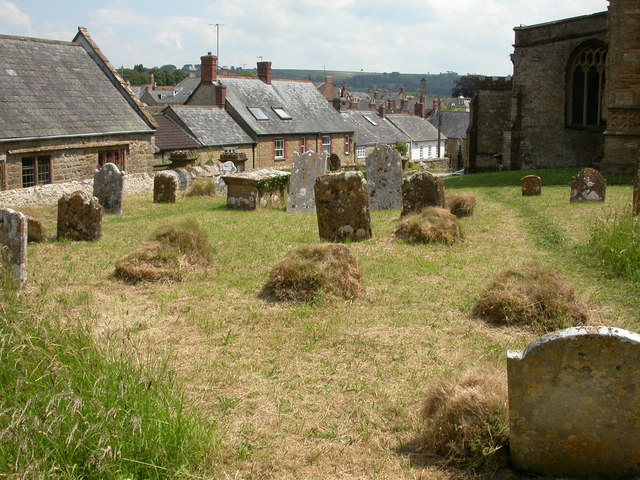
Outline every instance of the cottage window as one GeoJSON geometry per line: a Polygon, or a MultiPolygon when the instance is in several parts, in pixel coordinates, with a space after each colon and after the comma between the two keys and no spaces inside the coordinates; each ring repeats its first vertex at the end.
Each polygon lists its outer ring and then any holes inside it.
{"type": "Polygon", "coordinates": [[[301,137],[300,140],[300,153],[305,153],[306,151],[306,137],[301,137]]]}
{"type": "Polygon", "coordinates": [[[275,160],[279,160],[281,161],[285,159],[284,148],[284,138],[276,138],[274,141],[274,152],[275,160]]]}
{"type": "Polygon", "coordinates": [[[329,136],[322,136],[322,152],[330,154],[331,152],[331,137],[329,136]]]}
{"type": "Polygon", "coordinates": [[[366,150],[365,146],[357,146],[356,150],[357,156],[357,158],[361,159],[366,157],[366,150]]]}
{"type": "Polygon", "coordinates": [[[126,153],[125,149],[114,149],[116,150],[103,151],[98,153],[98,163],[99,167],[103,167],[107,163],[113,163],[121,170],[125,170],[125,161],[126,153]]]}
{"type": "Polygon", "coordinates": [[[427,158],[431,158],[432,156],[432,147],[430,144],[427,148],[427,158]]]}
{"type": "Polygon", "coordinates": [[[590,42],[577,49],[571,57],[568,67],[567,78],[567,125],[574,127],[605,127],[605,122],[603,115],[603,105],[605,78],[606,46],[600,42],[590,42]]]}
{"type": "Polygon", "coordinates": [[[346,155],[350,155],[351,151],[351,144],[350,137],[349,135],[345,135],[345,145],[344,154],[346,155]]]}
{"type": "Polygon", "coordinates": [[[43,156],[23,157],[22,160],[22,186],[27,187],[39,185],[50,184],[51,182],[51,158],[48,154],[43,156]]]}
{"type": "Polygon", "coordinates": [[[422,159],[424,158],[424,150],[423,146],[420,146],[419,149],[419,158],[422,159]]]}

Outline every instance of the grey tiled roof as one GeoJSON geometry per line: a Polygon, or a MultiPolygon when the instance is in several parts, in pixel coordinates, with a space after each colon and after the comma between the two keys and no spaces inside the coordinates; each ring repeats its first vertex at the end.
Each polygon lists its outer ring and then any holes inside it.
{"type": "Polygon", "coordinates": [[[272,80],[271,86],[258,79],[248,78],[218,78],[227,88],[227,105],[236,112],[253,132],[258,135],[300,134],[319,133],[341,133],[354,131],[343,120],[340,115],[318,91],[311,82],[303,81],[272,80]],[[247,107],[259,107],[267,117],[267,120],[257,120],[249,111],[247,107]],[[281,107],[291,116],[292,120],[283,120],[274,112],[273,107],[281,107]]]}
{"type": "Polygon", "coordinates": [[[159,92],[162,98],[156,99],[158,104],[169,105],[184,105],[189,97],[198,86],[200,83],[200,77],[195,77],[193,78],[185,78],[184,80],[174,87],[173,91],[167,91],[159,92]]]}
{"type": "Polygon", "coordinates": [[[149,126],[128,103],[80,44],[69,42],[62,42],[19,37],[0,36],[0,139],[25,138],[102,133],[152,131],[149,126]]]}
{"type": "Polygon", "coordinates": [[[166,110],[167,115],[176,120],[182,125],[188,129],[189,133],[205,146],[239,145],[255,143],[253,139],[233,120],[226,110],[218,107],[174,106],[166,110]]]}
{"type": "Polygon", "coordinates": [[[172,120],[161,113],[152,115],[158,125],[155,142],[156,146],[160,151],[177,150],[185,150],[201,148],[202,146],[198,141],[193,138],[172,120]]]}
{"type": "Polygon", "coordinates": [[[429,122],[437,128],[438,122],[438,114],[442,115],[441,126],[441,131],[447,138],[466,138],[466,134],[470,119],[470,114],[467,112],[433,112],[428,118],[429,122]]]}
{"type": "Polygon", "coordinates": [[[354,140],[357,145],[363,146],[381,144],[390,144],[399,141],[409,142],[410,138],[400,130],[391,122],[387,118],[382,118],[374,112],[353,110],[340,113],[345,121],[354,131],[354,140]],[[373,125],[367,118],[368,118],[378,125],[373,125]]]}
{"type": "MultiPolygon", "coordinates": [[[[415,142],[438,140],[438,133],[436,128],[427,120],[414,115],[400,114],[391,114],[386,117],[415,142]]],[[[442,134],[441,139],[447,138],[442,134]]]]}

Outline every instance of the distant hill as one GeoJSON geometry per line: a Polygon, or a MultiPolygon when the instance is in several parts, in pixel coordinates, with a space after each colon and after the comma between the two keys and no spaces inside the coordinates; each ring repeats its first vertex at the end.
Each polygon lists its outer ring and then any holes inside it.
{"type": "Polygon", "coordinates": [[[365,91],[378,89],[392,91],[399,91],[402,86],[408,94],[420,94],[421,78],[427,78],[427,97],[450,97],[455,81],[462,76],[455,72],[447,72],[436,74],[405,74],[397,72],[386,73],[333,71],[313,70],[273,69],[272,74],[274,78],[301,79],[310,79],[315,83],[322,83],[327,75],[333,77],[333,83],[339,87],[345,81],[349,91],[365,91]]]}

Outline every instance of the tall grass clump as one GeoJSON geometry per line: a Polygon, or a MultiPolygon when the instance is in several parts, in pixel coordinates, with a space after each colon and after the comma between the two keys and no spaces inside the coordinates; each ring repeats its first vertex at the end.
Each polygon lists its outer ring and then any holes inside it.
{"type": "Polygon", "coordinates": [[[208,449],[214,447],[213,436],[184,409],[182,395],[176,392],[168,369],[139,366],[120,349],[98,348],[85,326],[65,324],[38,312],[37,301],[22,299],[13,288],[2,288],[0,310],[0,380],[2,387],[0,398],[0,477],[81,479],[90,478],[118,479],[125,478],[173,478],[175,472],[194,471],[208,449]]]}
{"type": "Polygon", "coordinates": [[[438,458],[444,465],[450,465],[476,472],[491,472],[507,464],[508,425],[507,388],[505,376],[491,371],[470,370],[454,378],[447,378],[433,384],[427,389],[422,411],[424,428],[419,450],[426,454],[438,458]]]}
{"type": "Polygon", "coordinates": [[[130,282],[170,280],[180,281],[188,273],[207,266],[213,262],[212,250],[206,233],[195,220],[187,219],[162,226],[153,232],[149,241],[142,243],[131,252],[117,261],[115,267],[115,277],[130,282]]]}
{"type": "Polygon", "coordinates": [[[454,193],[445,195],[445,205],[448,210],[458,218],[472,216],[476,205],[476,196],[468,193],[454,193]]]}
{"type": "Polygon", "coordinates": [[[620,214],[613,214],[609,216],[597,219],[594,223],[588,248],[588,254],[594,258],[604,267],[613,274],[631,279],[640,283],[640,221],[638,217],[620,214]]]}

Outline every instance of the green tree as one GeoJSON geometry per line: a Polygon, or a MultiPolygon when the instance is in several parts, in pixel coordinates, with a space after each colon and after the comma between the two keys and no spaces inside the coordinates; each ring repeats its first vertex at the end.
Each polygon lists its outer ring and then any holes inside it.
{"type": "Polygon", "coordinates": [[[408,153],[408,146],[406,142],[402,141],[396,141],[393,147],[393,151],[394,150],[397,152],[402,156],[406,156],[408,153]]]}

